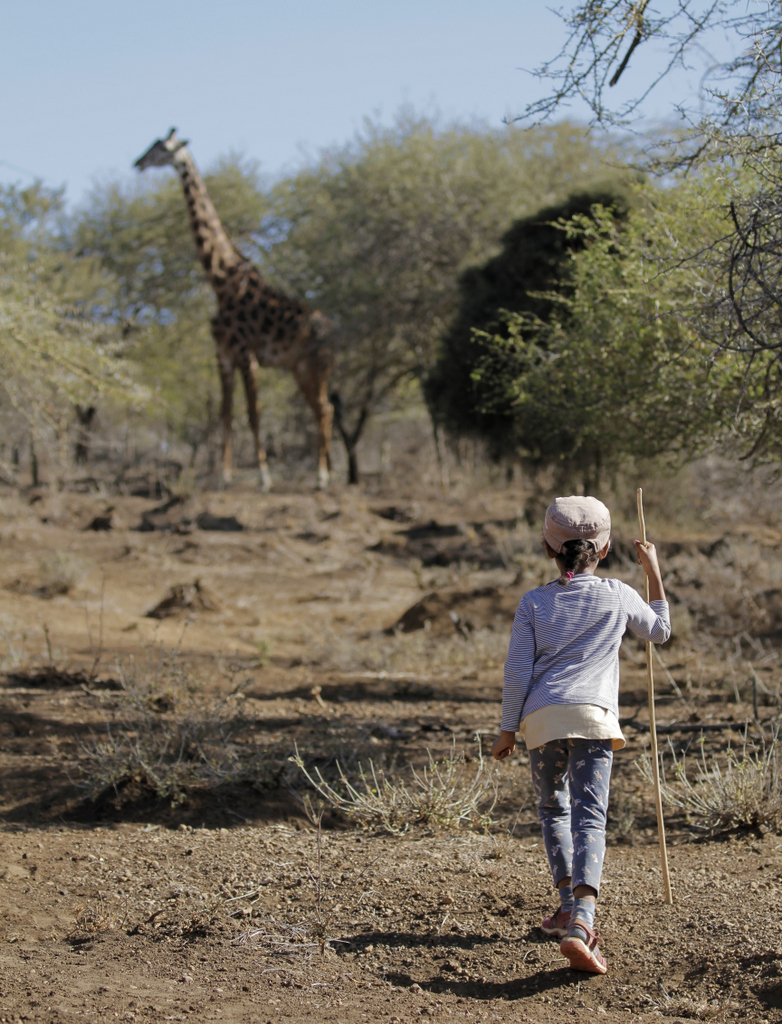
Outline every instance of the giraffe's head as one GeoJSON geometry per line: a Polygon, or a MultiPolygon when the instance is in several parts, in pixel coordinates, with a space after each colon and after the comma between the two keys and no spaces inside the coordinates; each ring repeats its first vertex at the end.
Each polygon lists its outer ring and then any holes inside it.
{"type": "Polygon", "coordinates": [[[176,134],[176,129],[172,128],[166,138],[156,140],[148,150],[135,161],[134,165],[138,170],[142,171],[149,167],[160,167],[168,165],[176,165],[179,153],[182,157],[188,141],[179,139],[176,134]]]}

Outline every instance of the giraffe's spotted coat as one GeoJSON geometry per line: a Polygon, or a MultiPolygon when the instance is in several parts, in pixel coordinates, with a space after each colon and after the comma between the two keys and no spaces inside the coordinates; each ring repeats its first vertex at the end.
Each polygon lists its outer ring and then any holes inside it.
{"type": "Polygon", "coordinates": [[[328,483],[333,409],[328,398],[328,382],[333,363],[333,324],[319,310],[311,311],[303,302],[290,298],[264,281],[258,268],[237,250],[222,224],[190,152],[173,130],[166,139],[157,141],[134,165],[142,170],[149,166],[174,165],[180,176],[199,258],[215,293],[219,308],[211,323],[222,387],[223,478],[230,481],[234,372],[239,369],[244,384],[259,473],[263,486],[270,485],[266,454],[260,441],[260,422],[257,394],[257,365],[272,367],[291,372],[316,419],[318,430],[318,476],[321,487],[328,483]]]}

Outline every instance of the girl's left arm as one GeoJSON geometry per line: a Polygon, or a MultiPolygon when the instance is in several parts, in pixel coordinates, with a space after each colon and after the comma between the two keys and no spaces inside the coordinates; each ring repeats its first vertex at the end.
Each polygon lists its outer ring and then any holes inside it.
{"type": "Polygon", "coordinates": [[[502,731],[515,733],[519,728],[524,706],[530,687],[535,654],[535,645],[534,630],[523,601],[519,604],[515,617],[508,653],[505,664],[502,703],[502,731]]]}

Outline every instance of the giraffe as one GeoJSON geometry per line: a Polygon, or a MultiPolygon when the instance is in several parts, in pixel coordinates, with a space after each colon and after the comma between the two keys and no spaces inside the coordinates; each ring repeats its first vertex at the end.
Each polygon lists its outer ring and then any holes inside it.
{"type": "Polygon", "coordinates": [[[271,484],[266,454],[260,439],[260,418],[257,394],[257,365],[282,369],[292,374],[316,419],[318,435],[318,487],[325,488],[329,481],[332,419],[333,410],[328,397],[328,383],[333,361],[331,339],[335,327],[327,317],[265,283],[258,268],[239,252],[224,229],[185,140],[178,139],[174,128],[165,139],[159,139],[133,164],[140,172],[149,167],[173,166],[180,176],[199,258],[214,291],[219,309],[211,321],[222,390],[221,418],[222,430],[222,483],[231,482],[233,388],[236,368],[240,371],[244,385],[260,486],[267,491],[271,484]]]}

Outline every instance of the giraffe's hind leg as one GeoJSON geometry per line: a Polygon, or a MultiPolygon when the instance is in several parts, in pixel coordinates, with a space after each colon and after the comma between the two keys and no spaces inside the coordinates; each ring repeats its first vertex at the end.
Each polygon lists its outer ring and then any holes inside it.
{"type": "Polygon", "coordinates": [[[293,372],[294,376],[305,399],[312,410],[316,420],[318,433],[318,489],[324,490],[330,484],[331,442],[333,408],[328,398],[328,382],[330,366],[324,366],[321,373],[311,364],[296,366],[293,372]]]}
{"type": "Polygon", "coordinates": [[[240,369],[244,385],[247,404],[249,421],[254,444],[256,466],[258,473],[260,488],[267,493],[271,487],[271,478],[268,466],[266,451],[260,440],[260,418],[257,389],[257,371],[255,362],[247,358],[240,363],[240,369]]]}

